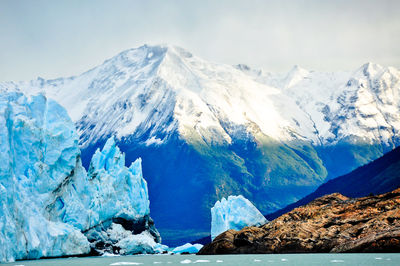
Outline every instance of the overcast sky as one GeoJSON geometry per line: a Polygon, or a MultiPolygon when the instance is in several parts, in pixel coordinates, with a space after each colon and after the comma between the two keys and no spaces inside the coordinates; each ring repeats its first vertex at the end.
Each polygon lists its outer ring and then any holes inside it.
{"type": "Polygon", "coordinates": [[[101,63],[105,60],[126,49],[148,44],[168,43],[180,46],[199,56],[211,61],[232,64],[243,63],[270,71],[288,71],[295,63],[307,69],[332,71],[337,70],[352,70],[369,61],[388,66],[400,67],[400,1],[323,1],[250,1],[216,0],[212,1],[168,0],[150,1],[96,0],[42,1],[0,0],[0,81],[33,79],[39,76],[45,78],[54,78],[79,74],[101,63]]]}

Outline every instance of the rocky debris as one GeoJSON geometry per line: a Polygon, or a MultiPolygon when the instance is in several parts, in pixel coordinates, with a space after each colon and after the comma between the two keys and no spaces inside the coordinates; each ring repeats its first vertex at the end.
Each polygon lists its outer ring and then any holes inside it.
{"type": "Polygon", "coordinates": [[[338,193],[327,195],[317,199],[304,206],[299,207],[260,227],[246,227],[239,231],[229,230],[216,237],[213,242],[205,246],[199,251],[198,255],[215,254],[276,253],[294,253],[343,252],[400,252],[400,188],[391,192],[376,196],[371,196],[355,199],[349,198],[338,193]]]}

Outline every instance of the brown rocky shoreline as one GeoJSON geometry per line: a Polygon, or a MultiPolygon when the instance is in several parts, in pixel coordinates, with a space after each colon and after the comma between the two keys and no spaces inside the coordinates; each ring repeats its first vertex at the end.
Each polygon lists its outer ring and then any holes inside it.
{"type": "Polygon", "coordinates": [[[278,253],[315,253],[338,252],[400,252],[400,188],[385,194],[354,199],[335,193],[321,197],[303,206],[299,207],[260,227],[246,227],[239,231],[229,230],[219,235],[209,244],[205,246],[199,251],[198,255],[224,254],[255,254],[278,253]]]}

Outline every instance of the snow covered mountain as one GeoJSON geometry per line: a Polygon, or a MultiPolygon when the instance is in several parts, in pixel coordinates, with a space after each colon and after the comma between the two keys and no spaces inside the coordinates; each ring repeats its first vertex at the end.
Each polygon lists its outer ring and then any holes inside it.
{"type": "Polygon", "coordinates": [[[252,201],[264,214],[283,207],[309,193],[326,179],[348,172],[356,167],[380,156],[399,144],[400,115],[400,70],[369,63],[354,72],[336,72],[332,73],[308,71],[297,66],[287,73],[271,73],[241,65],[233,66],[206,61],[177,46],[145,46],[125,51],[79,76],[52,80],[39,79],[26,82],[5,82],[0,84],[1,90],[17,90],[32,94],[42,92],[61,103],[68,111],[78,129],[84,166],[88,167],[91,156],[98,147],[102,146],[108,137],[114,135],[119,146],[125,152],[128,163],[138,157],[143,157],[143,170],[149,182],[152,215],[165,238],[172,239],[177,229],[182,235],[182,230],[207,232],[210,221],[209,209],[215,201],[232,194],[241,194],[252,201]]]}

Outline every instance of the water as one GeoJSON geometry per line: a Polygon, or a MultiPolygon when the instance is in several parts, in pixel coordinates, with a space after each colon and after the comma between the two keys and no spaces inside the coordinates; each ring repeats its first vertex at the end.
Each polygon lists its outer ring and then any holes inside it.
{"type": "Polygon", "coordinates": [[[128,256],[106,257],[67,258],[23,261],[7,264],[5,265],[21,265],[28,266],[32,265],[65,266],[69,265],[96,266],[140,265],[185,265],[198,264],[206,266],[216,265],[220,266],[239,265],[249,266],[252,265],[302,265],[306,266],[313,265],[323,266],[330,265],[349,265],[354,266],[359,265],[365,266],[372,265],[376,266],[383,265],[391,265],[400,266],[400,253],[381,253],[379,254],[286,254],[278,255],[274,254],[268,255],[221,255],[207,256],[185,255],[150,255],[128,256]]]}

